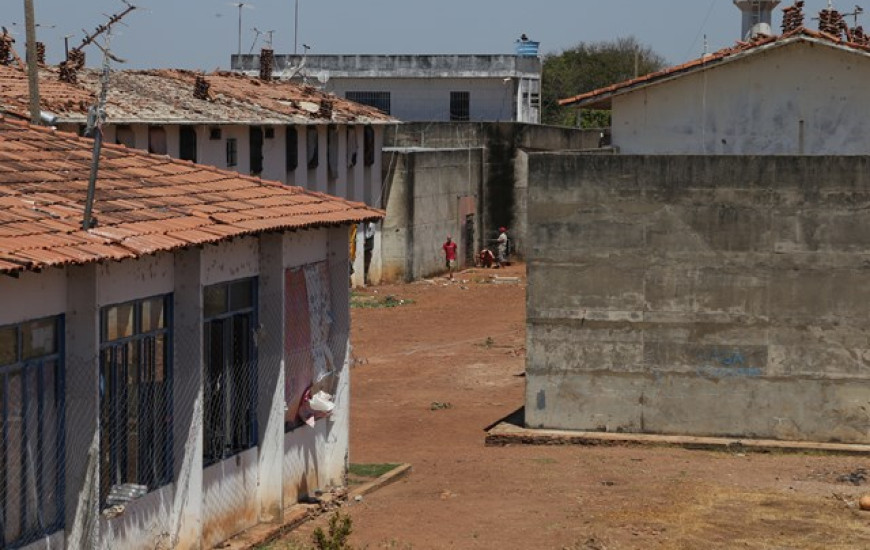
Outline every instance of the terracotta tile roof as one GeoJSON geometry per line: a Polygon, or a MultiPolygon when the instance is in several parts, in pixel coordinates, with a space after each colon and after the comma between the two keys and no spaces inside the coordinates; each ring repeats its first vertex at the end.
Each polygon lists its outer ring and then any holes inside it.
{"type": "MultiPolygon", "coordinates": [[[[320,91],[314,88],[283,81],[266,82],[235,73],[221,72],[203,75],[210,86],[208,100],[196,99],[193,94],[197,73],[181,70],[154,70],[150,71],[120,71],[112,72],[106,110],[111,123],[242,124],[371,123],[393,123],[397,121],[374,108],[349,101],[320,91]]],[[[40,72],[41,109],[57,115],[59,123],[81,123],[86,121],[88,106],[93,105],[100,88],[100,72],[88,69],[79,71],[77,85],[60,82],[56,68],[43,68],[40,72]]],[[[18,66],[0,66],[0,107],[15,115],[29,119],[27,77],[18,66]]]]}
{"type": "Polygon", "coordinates": [[[107,144],[103,149],[93,211],[97,224],[88,231],[81,229],[89,174],[92,142],[84,138],[0,117],[0,273],[77,263],[124,259],[261,232],[343,225],[380,219],[385,213],[361,204],[322,194],[204,166],[107,144]]]}
{"type": "Polygon", "coordinates": [[[611,98],[622,93],[700,70],[706,69],[728,61],[777,47],[801,41],[817,42],[835,46],[840,46],[858,53],[870,54],[870,47],[862,44],[848,42],[835,36],[822,32],[801,27],[777,37],[763,37],[751,42],[739,42],[734,46],[682,64],[575,96],[559,100],[559,104],[563,106],[574,105],[578,106],[609,109],[611,98]]]}
{"type": "MultiPolygon", "coordinates": [[[[42,110],[48,111],[64,117],[86,117],[89,106],[95,104],[96,96],[89,90],[63,82],[56,78],[47,78],[47,73],[42,70],[40,81],[40,105],[42,110]]],[[[16,66],[0,65],[0,107],[9,112],[29,119],[29,101],[28,80],[26,72],[16,66]]]]}

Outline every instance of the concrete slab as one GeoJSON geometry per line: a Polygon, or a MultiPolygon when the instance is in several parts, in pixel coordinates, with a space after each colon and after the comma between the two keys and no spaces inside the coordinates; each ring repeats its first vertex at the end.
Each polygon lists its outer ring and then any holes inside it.
{"type": "Polygon", "coordinates": [[[668,446],[699,450],[713,450],[733,452],[779,453],[817,453],[862,456],[870,456],[870,445],[751,439],[741,439],[668,435],[570,431],[562,430],[531,429],[516,425],[509,420],[505,420],[494,425],[486,431],[485,444],[489,446],[530,445],[627,446],[668,446]]]}

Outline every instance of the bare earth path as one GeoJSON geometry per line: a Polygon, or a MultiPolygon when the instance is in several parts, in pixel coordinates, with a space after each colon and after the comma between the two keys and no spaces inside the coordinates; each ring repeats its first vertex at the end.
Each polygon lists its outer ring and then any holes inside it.
{"type": "MultiPolygon", "coordinates": [[[[414,470],[408,477],[346,507],[353,520],[353,545],[366,548],[619,549],[671,548],[676,549],[870,549],[870,513],[857,511],[855,500],[870,488],[837,479],[850,473],[860,483],[862,468],[870,469],[868,458],[809,455],[769,455],[644,448],[528,447],[484,448],[484,428],[516,410],[523,402],[525,275],[523,265],[501,270],[471,270],[458,276],[468,282],[445,285],[444,280],[367,289],[364,294],[392,295],[415,303],[392,308],[353,309],[353,340],[357,363],[352,372],[351,462],[411,462],[414,470]],[[522,277],[520,285],[489,283],[491,275],[522,277]]],[[[322,519],[290,536],[302,542],[322,519]]]]}

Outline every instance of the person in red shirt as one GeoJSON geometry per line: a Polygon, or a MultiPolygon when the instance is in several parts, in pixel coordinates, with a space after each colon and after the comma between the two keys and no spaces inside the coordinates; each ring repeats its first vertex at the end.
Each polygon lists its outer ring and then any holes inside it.
{"type": "Polygon", "coordinates": [[[457,244],[453,241],[451,236],[447,236],[447,240],[443,245],[443,249],[445,254],[446,264],[448,271],[450,280],[453,280],[453,272],[456,267],[457,244]]]}

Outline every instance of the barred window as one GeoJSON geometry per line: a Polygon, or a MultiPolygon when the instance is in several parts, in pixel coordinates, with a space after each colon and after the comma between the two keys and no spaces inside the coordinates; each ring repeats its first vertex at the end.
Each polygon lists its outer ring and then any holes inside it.
{"type": "Polygon", "coordinates": [[[346,99],[365,105],[373,107],[388,115],[391,114],[391,93],[382,91],[378,92],[372,91],[346,91],[346,99]]]}
{"type": "Polygon", "coordinates": [[[256,400],[256,351],[254,343],[254,332],[256,325],[256,277],[204,287],[204,464],[209,465],[257,445],[256,400]]]}
{"type": "Polygon", "coordinates": [[[62,504],[63,470],[61,458],[64,417],[62,357],[62,316],[57,316],[11,325],[0,326],[0,542],[2,548],[19,547],[62,528],[63,524],[62,504]]]}
{"type": "Polygon", "coordinates": [[[227,167],[233,167],[237,165],[238,161],[238,146],[236,138],[228,138],[226,141],[226,159],[227,167]]]}
{"type": "Polygon", "coordinates": [[[287,171],[295,171],[298,165],[298,137],[297,128],[294,126],[286,126],[285,154],[285,167],[287,171]]]}
{"type": "Polygon", "coordinates": [[[100,496],[102,506],[110,506],[158,488],[172,480],[172,411],[171,326],[171,300],[169,294],[105,307],[101,311],[100,380],[100,496]]]}
{"type": "Polygon", "coordinates": [[[456,92],[450,92],[450,121],[470,121],[470,92],[464,91],[458,91],[456,92]]]}

